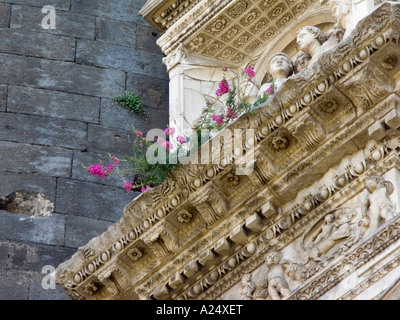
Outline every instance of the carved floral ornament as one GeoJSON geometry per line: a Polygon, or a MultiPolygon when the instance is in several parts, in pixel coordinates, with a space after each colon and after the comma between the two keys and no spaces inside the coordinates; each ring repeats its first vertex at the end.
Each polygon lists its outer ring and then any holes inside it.
{"type": "MultiPolygon", "coordinates": [[[[257,168],[250,178],[254,185],[254,191],[243,196],[239,192],[237,204],[231,205],[214,181],[225,178],[232,168],[231,164],[189,166],[180,168],[157,190],[150,190],[127,206],[123,218],[112,228],[112,232],[106,232],[82,248],[80,257],[71,258],[74,262],[60,266],[57,272],[57,281],[74,297],[96,299],[97,294],[87,297],[83,288],[92,283],[108,298],[116,297],[96,282],[97,275],[108,269],[126,253],[141,244],[151,246],[154,242],[145,241],[154,230],[160,228],[159,236],[155,241],[155,249],[166,254],[161,260],[148,260],[143,257],[124,266],[120,261],[118,269],[131,268],[142,263],[135,279],[129,279],[137,298],[171,298],[198,299],[217,298],[240,281],[240,274],[251,273],[265,263],[265,257],[269,251],[281,251],[310,227],[324,218],[324,214],[343,207],[346,201],[365,190],[365,178],[371,176],[381,176],[398,164],[398,147],[395,139],[384,141],[386,134],[384,130],[375,144],[376,148],[372,151],[364,149],[365,159],[337,172],[337,177],[329,184],[322,182],[320,191],[293,205],[293,209],[283,212],[278,203],[295,199],[298,189],[296,184],[308,177],[306,183],[313,183],[312,168],[316,166],[333,165],[328,159],[337,159],[341,152],[348,152],[341,149],[349,140],[356,145],[363,145],[362,139],[367,131],[374,138],[376,132],[371,129],[377,120],[395,126],[395,118],[390,116],[398,97],[391,94],[378,78],[375,89],[385,93],[370,97],[368,107],[352,118],[341,118],[334,134],[300,148],[294,156],[290,152],[292,145],[287,145],[287,166],[283,167],[266,159],[259,162],[268,171],[277,173],[267,178],[261,178],[262,168],[257,168]],[[168,229],[168,234],[161,233],[170,223],[165,219],[172,214],[176,214],[194,206],[199,212],[196,217],[201,223],[188,234],[178,234],[183,242],[177,248],[173,248],[173,228],[168,229]],[[214,191],[213,196],[203,203],[198,202],[199,195],[207,189],[214,191]],[[260,194],[266,197],[264,204],[247,205],[260,194]],[[211,230],[222,228],[217,237],[212,235],[211,230]],[[184,275],[184,279],[172,277],[177,273],[184,275]],[[204,223],[213,214],[211,223],[204,223]],[[205,224],[210,232],[204,233],[205,224]]],[[[288,90],[289,100],[278,92],[275,97],[255,113],[241,118],[232,124],[232,128],[249,126],[256,129],[254,145],[258,155],[267,154],[272,150],[265,151],[267,140],[279,127],[291,133],[301,124],[305,113],[311,121],[316,121],[311,110],[322,104],[326,95],[337,85],[350,102],[346,107],[353,108],[352,104],[354,91],[347,91],[354,77],[368,68],[375,68],[384,57],[392,55],[398,48],[398,41],[393,30],[392,15],[399,11],[397,5],[387,3],[370,19],[361,24],[352,37],[342,43],[339,48],[323,55],[312,71],[297,75],[282,84],[281,91],[288,90]]],[[[316,264],[314,276],[321,271],[319,263],[329,262],[332,250],[347,251],[362,245],[360,241],[345,248],[340,246],[351,238],[351,234],[338,244],[319,246],[322,242],[314,242],[320,252],[312,259],[316,264]]],[[[283,254],[282,261],[283,269],[299,281],[308,272],[300,268],[304,261],[284,261],[288,258],[283,254]]],[[[107,281],[122,281],[120,273],[114,272],[107,281]]],[[[328,130],[330,124],[322,122],[317,125],[328,130]]],[[[350,229],[357,230],[350,216],[350,229]]],[[[395,66],[388,74],[392,76],[399,66],[395,66]]],[[[336,214],[333,224],[339,220],[342,214],[336,214]]],[[[370,95],[365,88],[361,95],[370,95]]],[[[366,86],[362,78],[359,85],[366,86]]],[[[290,285],[292,280],[285,279],[290,285]]]]}
{"type": "Polygon", "coordinates": [[[322,6],[317,0],[303,0],[299,1],[285,0],[263,1],[239,0],[230,0],[204,1],[198,0],[176,1],[171,0],[159,9],[149,14],[146,9],[141,12],[144,18],[164,33],[157,42],[167,56],[173,52],[179,43],[183,44],[193,54],[238,65],[253,56],[255,52],[265,47],[272,38],[279,35],[279,31],[289,27],[293,21],[309,10],[322,6]]]}

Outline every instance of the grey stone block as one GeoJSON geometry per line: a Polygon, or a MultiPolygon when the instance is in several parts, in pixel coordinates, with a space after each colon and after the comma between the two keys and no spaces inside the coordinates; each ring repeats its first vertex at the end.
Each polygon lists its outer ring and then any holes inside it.
{"type": "Polygon", "coordinates": [[[76,61],[83,64],[122,70],[126,72],[144,75],[150,75],[155,78],[168,79],[166,68],[162,63],[163,55],[152,53],[142,50],[132,50],[132,48],[97,41],[81,40],[78,39],[77,46],[76,61]]]}
{"type": "Polygon", "coordinates": [[[45,0],[14,0],[10,1],[14,4],[27,5],[33,6],[40,7],[40,9],[47,5],[51,5],[55,7],[56,10],[60,10],[69,11],[70,7],[70,1],[62,0],[51,0],[53,1],[45,0]]]}
{"type": "Polygon", "coordinates": [[[142,24],[148,24],[138,13],[144,4],[143,0],[136,1],[128,0],[99,0],[95,1],[79,0],[71,0],[71,11],[81,13],[94,15],[122,21],[127,21],[142,24]]]}
{"type": "Polygon", "coordinates": [[[0,52],[37,57],[41,57],[50,59],[66,61],[74,61],[75,57],[75,39],[70,37],[56,36],[50,34],[34,32],[25,30],[24,31],[12,29],[0,29],[0,37],[2,40],[0,43],[0,52]]]}
{"type": "Polygon", "coordinates": [[[7,172],[22,173],[40,173],[55,177],[69,177],[71,172],[72,151],[56,148],[52,148],[40,146],[33,146],[28,144],[8,142],[0,141],[0,163],[2,164],[2,168],[7,168],[7,172]]]}
{"type": "MultiPolygon", "coordinates": [[[[101,99],[99,98],[73,94],[56,91],[37,89],[28,87],[10,86],[8,94],[8,111],[10,112],[48,116],[53,118],[57,118],[82,121],[86,122],[99,123],[100,107],[101,99]]],[[[2,92],[2,86],[0,86],[0,92],[2,92]]]]}
{"type": "Polygon", "coordinates": [[[128,73],[127,78],[126,85],[128,90],[132,89],[140,94],[143,99],[143,103],[147,106],[155,109],[159,109],[167,111],[169,110],[169,82],[168,78],[162,79],[156,79],[150,76],[138,75],[139,74],[128,73]]]}
{"type": "Polygon", "coordinates": [[[121,22],[121,21],[102,18],[96,18],[96,40],[99,40],[114,44],[131,47],[135,47],[136,43],[136,35],[137,25],[133,23],[129,22],[121,22]]]}
{"type": "Polygon", "coordinates": [[[59,179],[57,189],[56,212],[70,215],[83,216],[88,218],[114,222],[118,221],[122,216],[123,212],[123,208],[134,199],[137,194],[132,192],[128,193],[122,188],[120,188],[87,182],[74,180],[59,179]]]}
{"type": "Polygon", "coordinates": [[[39,58],[25,57],[6,54],[0,54],[0,84],[8,84],[24,86],[31,86],[35,87],[85,95],[109,98],[124,90],[125,86],[125,73],[120,71],[74,64],[75,63],[44,60],[39,58]]]}
{"type": "Polygon", "coordinates": [[[44,266],[52,266],[56,268],[59,264],[69,259],[76,251],[72,248],[60,247],[18,242],[12,241],[0,240],[0,253],[5,253],[1,256],[8,258],[3,260],[7,261],[7,269],[23,271],[31,271],[41,273],[44,266]]]}
{"type": "Polygon", "coordinates": [[[8,90],[8,86],[6,85],[0,85],[0,111],[6,111],[7,103],[8,90]]]}
{"type": "Polygon", "coordinates": [[[28,272],[13,271],[5,270],[0,270],[0,300],[26,300],[28,299],[30,283],[31,279],[31,274],[28,272]]]}
{"type": "Polygon", "coordinates": [[[65,218],[63,215],[55,214],[49,217],[38,217],[34,218],[26,216],[27,215],[9,213],[5,211],[0,211],[0,239],[12,240],[19,241],[44,244],[48,245],[63,246],[64,244],[65,218]]]}
{"type": "MultiPolygon", "coordinates": [[[[101,109],[100,124],[106,126],[118,129],[127,131],[134,132],[133,127],[141,131],[146,131],[149,126],[149,122],[141,115],[133,112],[123,107],[118,105],[109,99],[102,99],[101,104],[101,109]]],[[[146,112],[148,110],[145,106],[146,112]]]]}
{"type": "Polygon", "coordinates": [[[53,146],[71,149],[79,149],[82,144],[85,144],[87,131],[86,124],[82,122],[51,118],[32,115],[26,115],[10,113],[0,113],[0,140],[27,143],[41,145],[53,146]]]}
{"type": "Polygon", "coordinates": [[[88,124],[88,152],[106,153],[106,154],[110,153],[118,157],[122,155],[131,153],[132,147],[134,140],[134,130],[126,131],[113,128],[110,128],[103,126],[88,124]]]}
{"type": "Polygon", "coordinates": [[[89,15],[77,14],[58,10],[56,5],[56,29],[43,29],[42,24],[42,20],[47,15],[42,13],[42,7],[36,7],[20,5],[12,5],[10,28],[17,29],[28,30],[51,35],[61,35],[76,38],[94,39],[95,33],[95,17],[89,15]]]}
{"type": "Polygon", "coordinates": [[[161,49],[157,44],[156,42],[160,36],[158,32],[155,31],[154,27],[143,25],[138,25],[137,28],[137,38],[136,36],[137,41],[136,44],[137,48],[151,52],[156,53],[162,54],[162,50],[161,49]]]}
{"type": "Polygon", "coordinates": [[[112,223],[110,222],[87,218],[79,216],[70,216],[67,218],[66,231],[66,246],[73,248],[78,248],[85,245],[93,238],[98,236],[107,230],[107,229],[112,223]]]}
{"type": "MultiPolygon", "coordinates": [[[[90,182],[103,184],[120,188],[122,188],[124,184],[123,178],[119,175],[110,175],[105,179],[101,179],[98,177],[90,174],[84,167],[88,167],[92,164],[95,165],[101,163],[105,165],[112,164],[114,165],[114,163],[107,154],[102,154],[86,152],[75,152],[73,158],[72,175],[72,179],[86,181],[90,182]]],[[[120,162],[120,169],[125,167],[124,163],[120,162]]]]}
{"type": "Polygon", "coordinates": [[[9,28],[10,22],[11,5],[7,3],[0,3],[0,28],[9,28]]]}
{"type": "Polygon", "coordinates": [[[0,196],[6,196],[17,190],[24,190],[36,192],[41,193],[48,199],[53,203],[55,202],[56,179],[51,177],[37,174],[27,174],[4,172],[0,171],[0,196]]]}
{"type": "Polygon", "coordinates": [[[48,273],[33,273],[31,277],[29,290],[29,294],[28,299],[37,301],[40,300],[71,300],[65,292],[60,286],[56,285],[54,289],[52,287],[48,288],[47,284],[48,286],[53,280],[48,279],[48,273]],[[41,284],[44,283],[44,286],[41,284]]]}

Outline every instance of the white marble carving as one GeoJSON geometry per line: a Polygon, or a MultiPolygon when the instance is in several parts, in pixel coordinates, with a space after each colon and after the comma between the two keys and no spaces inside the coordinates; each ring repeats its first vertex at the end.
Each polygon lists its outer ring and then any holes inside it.
{"type": "Polygon", "coordinates": [[[258,95],[261,96],[269,89],[275,90],[279,88],[284,81],[294,73],[294,67],[292,59],[286,54],[281,52],[278,52],[271,57],[268,64],[268,70],[270,75],[274,82],[269,82],[262,85],[259,91],[258,95]]]}

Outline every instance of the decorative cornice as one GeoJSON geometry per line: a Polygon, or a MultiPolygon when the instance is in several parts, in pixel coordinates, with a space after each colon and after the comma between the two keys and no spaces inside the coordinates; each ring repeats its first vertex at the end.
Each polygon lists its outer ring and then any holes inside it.
{"type": "Polygon", "coordinates": [[[321,7],[320,3],[315,0],[268,0],[262,1],[240,0],[173,0],[169,1],[149,1],[140,12],[148,22],[163,33],[157,43],[167,56],[173,53],[179,45],[184,45],[190,54],[224,62],[233,65],[240,65],[252,59],[266,47],[272,39],[288,32],[291,24],[314,7],[321,7]]]}
{"type": "MultiPolygon", "coordinates": [[[[389,70],[384,64],[388,57],[399,55],[400,5],[385,4],[361,23],[351,36],[334,50],[324,54],[311,70],[299,74],[286,81],[272,99],[254,113],[244,115],[214,138],[224,134],[232,135],[234,129],[255,129],[255,138],[243,139],[241,147],[244,155],[252,147],[255,152],[255,169],[250,176],[241,176],[237,185],[225,183],[238,163],[233,159],[233,164],[180,165],[161,186],[148,191],[126,206],[122,220],[80,249],[75,256],[57,268],[57,280],[73,298],[92,299],[115,298],[129,290],[134,290],[139,298],[206,298],[222,292],[221,281],[230,285],[238,281],[238,269],[249,270],[259,265],[262,258],[272,247],[284,247],[303,232],[307,224],[322,213],[320,206],[329,206],[347,184],[360,180],[367,170],[379,170],[368,167],[367,163],[374,163],[374,168],[379,168],[378,161],[386,161],[389,149],[381,147],[369,159],[343,173],[325,190],[298,203],[288,212],[282,212],[281,205],[293,202],[299,189],[298,180],[308,177],[302,188],[317,182],[323,173],[320,168],[328,168],[338,163],[343,155],[356,152],[368,136],[375,137],[374,124],[378,122],[386,123],[388,127],[395,126],[397,117],[391,117],[391,111],[396,110],[399,98],[393,94],[392,78],[399,68],[399,62],[389,70]],[[274,148],[274,141],[283,137],[289,142],[286,148],[274,148]],[[189,212],[192,216],[188,224],[179,221],[182,212],[189,212]],[[313,168],[319,168],[319,175],[309,175],[313,168]]],[[[209,148],[213,140],[203,147],[209,148]]]]}

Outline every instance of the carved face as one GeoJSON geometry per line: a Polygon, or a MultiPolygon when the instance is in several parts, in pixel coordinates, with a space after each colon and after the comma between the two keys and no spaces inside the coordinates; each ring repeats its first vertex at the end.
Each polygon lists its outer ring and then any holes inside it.
{"type": "Polygon", "coordinates": [[[366,184],[366,188],[371,195],[374,191],[375,191],[377,187],[377,183],[373,180],[367,180],[365,186],[366,184]]]}
{"type": "Polygon", "coordinates": [[[269,72],[272,76],[273,78],[282,77],[289,77],[293,72],[293,68],[292,61],[284,55],[277,55],[271,59],[269,65],[269,72]]]}
{"type": "Polygon", "coordinates": [[[310,50],[309,49],[312,44],[318,42],[315,35],[306,29],[303,29],[298,33],[297,38],[297,43],[300,50],[305,52],[307,53],[311,53],[309,52],[310,50]]]}
{"type": "Polygon", "coordinates": [[[328,214],[325,218],[325,222],[328,224],[330,224],[335,220],[335,216],[332,214],[328,214]]]}
{"type": "Polygon", "coordinates": [[[267,264],[268,265],[274,265],[279,264],[280,260],[280,254],[277,252],[272,252],[268,254],[266,258],[267,264]]]}
{"type": "Polygon", "coordinates": [[[330,6],[333,16],[338,23],[340,25],[344,27],[343,23],[345,19],[350,12],[352,7],[352,1],[350,0],[334,0],[330,2],[330,6]]]}
{"type": "Polygon", "coordinates": [[[296,61],[296,71],[299,72],[300,72],[306,69],[311,59],[311,57],[307,54],[303,54],[297,58],[296,61]]]}

